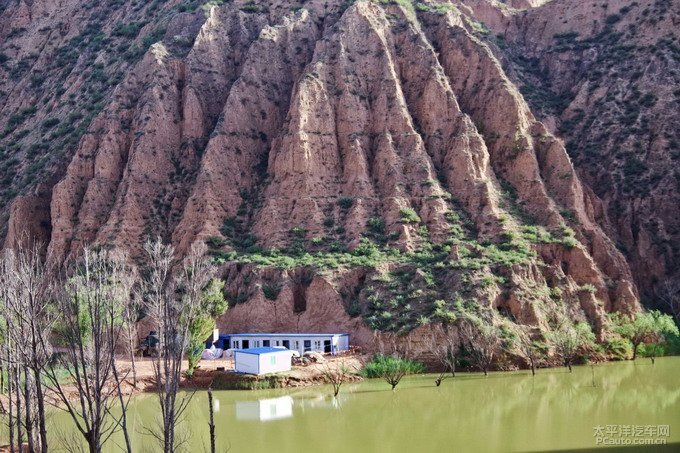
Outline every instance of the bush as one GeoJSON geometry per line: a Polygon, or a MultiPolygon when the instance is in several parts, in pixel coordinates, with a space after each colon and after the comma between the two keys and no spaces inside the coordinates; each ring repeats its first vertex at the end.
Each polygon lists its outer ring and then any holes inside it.
{"type": "Polygon", "coordinates": [[[580,291],[586,292],[592,294],[596,293],[597,289],[593,284],[587,284],[589,283],[585,284],[580,287],[580,291]]]}
{"type": "Polygon", "coordinates": [[[620,21],[621,20],[621,16],[617,14],[614,14],[607,16],[605,20],[605,23],[609,25],[612,25],[620,21]]]}
{"type": "Polygon", "coordinates": [[[42,122],[42,124],[43,128],[48,129],[49,129],[59,124],[60,122],[61,121],[57,118],[49,118],[42,122]]]}
{"type": "Polygon", "coordinates": [[[262,290],[264,295],[266,299],[274,301],[276,300],[281,290],[280,286],[269,284],[263,284],[262,286],[262,290]]]}
{"type": "Polygon", "coordinates": [[[226,241],[222,238],[218,236],[211,236],[207,238],[206,237],[205,243],[211,248],[220,248],[226,245],[226,241]]]}
{"type": "Polygon", "coordinates": [[[422,363],[398,357],[378,354],[369,362],[365,365],[362,371],[362,375],[367,378],[381,378],[386,376],[387,374],[395,372],[405,372],[405,374],[415,374],[424,372],[425,369],[422,363]]]}
{"type": "Polygon", "coordinates": [[[419,223],[421,220],[413,208],[401,208],[400,211],[400,221],[403,223],[419,223]]]}
{"type": "Polygon", "coordinates": [[[306,233],[306,231],[303,227],[297,226],[291,228],[290,231],[291,236],[298,238],[304,238],[306,233]]]}
{"type": "Polygon", "coordinates": [[[348,305],[348,306],[346,310],[347,314],[352,318],[354,318],[360,315],[361,315],[361,306],[358,301],[354,300],[348,305]]]}
{"type": "Polygon", "coordinates": [[[128,38],[134,38],[138,35],[141,28],[141,24],[134,22],[126,24],[121,23],[117,24],[112,33],[115,36],[120,36],[128,38]]]}
{"type": "Polygon", "coordinates": [[[368,219],[367,226],[370,231],[376,234],[384,234],[385,230],[385,223],[383,219],[379,217],[372,217],[368,219]]]}
{"type": "Polygon", "coordinates": [[[632,355],[632,345],[629,340],[623,339],[614,339],[608,340],[605,345],[605,349],[610,355],[613,360],[628,360],[632,355]]]}
{"type": "Polygon", "coordinates": [[[338,199],[338,204],[341,208],[346,210],[350,208],[353,204],[353,199],[350,197],[342,197],[338,199]]]}

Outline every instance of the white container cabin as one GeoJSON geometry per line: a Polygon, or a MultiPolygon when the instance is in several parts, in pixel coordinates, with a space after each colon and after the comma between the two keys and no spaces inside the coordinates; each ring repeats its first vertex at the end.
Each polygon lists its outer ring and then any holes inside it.
{"type": "Polygon", "coordinates": [[[262,375],[272,373],[282,372],[291,370],[292,351],[286,349],[267,347],[258,347],[260,348],[240,349],[234,350],[234,372],[258,375],[262,375]]]}
{"type": "Polygon", "coordinates": [[[245,349],[267,347],[281,347],[292,350],[298,351],[301,355],[309,351],[321,353],[336,354],[349,349],[349,334],[335,333],[243,333],[229,335],[230,347],[236,349],[245,349]]]}

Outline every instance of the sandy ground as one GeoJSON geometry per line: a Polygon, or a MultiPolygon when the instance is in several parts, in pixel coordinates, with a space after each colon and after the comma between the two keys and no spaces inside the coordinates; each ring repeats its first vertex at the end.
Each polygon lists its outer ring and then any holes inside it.
{"type": "MultiPolygon", "coordinates": [[[[290,372],[280,373],[303,385],[312,385],[322,383],[325,375],[330,371],[335,373],[342,369],[346,369],[346,374],[355,374],[359,372],[368,359],[368,355],[348,354],[339,356],[325,356],[326,363],[313,363],[303,366],[294,365],[290,372]]],[[[129,359],[120,358],[117,362],[117,366],[122,373],[127,375],[126,384],[123,389],[124,393],[128,394],[152,390],[154,383],[154,375],[153,368],[154,358],[136,358],[135,363],[138,385],[134,389],[131,368],[131,363],[129,359]]],[[[233,371],[234,367],[233,359],[201,360],[198,365],[195,379],[190,380],[183,378],[182,386],[187,387],[207,387],[211,381],[210,377],[218,372],[233,371]]],[[[188,367],[188,361],[183,361],[182,368],[184,372],[188,367]]]]}

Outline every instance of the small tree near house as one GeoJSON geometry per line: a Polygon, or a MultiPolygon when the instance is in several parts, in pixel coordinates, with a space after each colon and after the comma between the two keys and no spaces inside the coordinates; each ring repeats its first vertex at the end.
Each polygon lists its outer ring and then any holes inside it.
{"type": "Polygon", "coordinates": [[[324,365],[322,371],[325,380],[332,386],[333,392],[333,396],[336,398],[343,383],[347,381],[348,377],[352,372],[343,360],[339,363],[334,363],[328,360],[324,365]]]}
{"type": "Polygon", "coordinates": [[[216,323],[215,319],[225,313],[229,305],[223,295],[224,282],[213,278],[201,292],[199,312],[192,321],[189,327],[189,333],[190,337],[187,353],[188,365],[187,374],[191,376],[201,358],[204,347],[204,343],[216,327],[216,323]]]}

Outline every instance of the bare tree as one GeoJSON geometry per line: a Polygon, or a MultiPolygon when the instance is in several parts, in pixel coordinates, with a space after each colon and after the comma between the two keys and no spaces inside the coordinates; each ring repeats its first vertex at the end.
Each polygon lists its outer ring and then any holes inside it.
{"type": "Polygon", "coordinates": [[[556,329],[549,333],[548,337],[555,349],[556,354],[560,357],[564,365],[572,373],[572,366],[573,362],[578,356],[580,350],[593,342],[595,337],[589,325],[583,322],[575,324],[565,317],[559,324],[556,329]]]}
{"type": "Polygon", "coordinates": [[[174,248],[164,245],[159,239],[154,242],[148,242],[145,246],[149,262],[149,267],[146,277],[142,282],[144,297],[144,306],[147,312],[156,322],[159,341],[158,354],[154,361],[154,371],[157,395],[161,410],[160,432],[152,429],[147,430],[161,442],[165,453],[174,453],[180,440],[176,438],[176,426],[181,419],[191,399],[192,393],[178,400],[178,392],[181,379],[182,359],[189,343],[189,327],[200,313],[201,303],[201,293],[211,279],[214,272],[214,267],[206,255],[205,244],[195,245],[183,262],[178,276],[173,278],[172,271],[174,248]]]}
{"type": "Polygon", "coordinates": [[[458,330],[463,347],[473,365],[482,370],[485,376],[492,365],[497,353],[502,349],[502,342],[498,330],[490,323],[476,317],[466,317],[461,319],[458,325],[458,330]]]}
{"type": "MultiPolygon", "coordinates": [[[[138,333],[137,324],[140,312],[142,295],[137,291],[131,291],[123,307],[122,318],[122,323],[123,327],[122,331],[128,354],[130,358],[133,387],[137,388],[138,382],[136,364],[136,348],[138,340],[138,333]]],[[[137,281],[138,275],[135,273],[129,276],[127,284],[132,290],[133,283],[137,281]]]]}
{"type": "Polygon", "coordinates": [[[655,291],[657,296],[670,311],[675,318],[676,322],[680,326],[680,279],[674,278],[668,278],[658,284],[655,291]]]}
{"type": "Polygon", "coordinates": [[[433,331],[427,342],[427,347],[442,367],[442,373],[441,371],[435,380],[436,387],[440,385],[449,372],[451,377],[455,377],[456,365],[457,343],[457,338],[453,329],[450,326],[438,325],[433,327],[433,331]]]}
{"type": "Polygon", "coordinates": [[[122,429],[125,438],[127,451],[132,452],[126,421],[127,403],[123,399],[120,385],[124,377],[118,373],[115,362],[116,342],[120,335],[123,307],[129,294],[128,275],[125,257],[107,252],[85,249],[82,258],[65,269],[66,277],[57,294],[56,301],[60,316],[55,328],[65,350],[56,363],[52,363],[46,373],[50,388],[57,397],[56,406],[69,414],[78,431],[83,436],[91,453],[101,452],[104,444],[117,430],[122,429]],[[70,391],[64,385],[60,374],[64,369],[68,375],[68,383],[76,388],[79,397],[75,400],[70,391]],[[122,416],[113,416],[111,410],[118,400],[122,416]]]}
{"type": "Polygon", "coordinates": [[[322,374],[326,382],[330,383],[333,389],[333,396],[336,398],[343,383],[346,382],[351,371],[345,364],[343,359],[340,364],[335,363],[335,364],[330,361],[325,363],[322,369],[322,374]]]}
{"type": "Polygon", "coordinates": [[[535,375],[535,371],[538,364],[544,354],[545,345],[535,340],[530,326],[518,325],[519,328],[517,332],[517,344],[519,349],[529,363],[532,375],[535,375]]]}
{"type": "Polygon", "coordinates": [[[10,393],[10,436],[20,449],[25,437],[29,451],[47,452],[48,447],[45,406],[44,369],[52,349],[44,340],[49,332],[52,318],[49,311],[50,291],[48,272],[41,257],[39,244],[29,248],[18,247],[16,251],[6,249],[0,268],[0,283],[4,305],[4,318],[6,342],[3,357],[3,361],[9,372],[10,385],[14,391],[10,393]]]}

